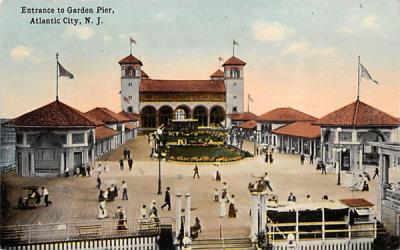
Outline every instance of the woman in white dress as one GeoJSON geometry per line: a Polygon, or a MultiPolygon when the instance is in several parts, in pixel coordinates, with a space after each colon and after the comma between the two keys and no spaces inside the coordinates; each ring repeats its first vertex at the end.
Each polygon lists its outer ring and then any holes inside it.
{"type": "Polygon", "coordinates": [[[226,198],[222,198],[222,195],[219,200],[220,212],[220,217],[223,218],[226,216],[226,198]]]}
{"type": "Polygon", "coordinates": [[[105,200],[103,200],[99,202],[99,210],[98,217],[99,219],[103,219],[108,217],[107,209],[106,208],[106,204],[105,200]]]}

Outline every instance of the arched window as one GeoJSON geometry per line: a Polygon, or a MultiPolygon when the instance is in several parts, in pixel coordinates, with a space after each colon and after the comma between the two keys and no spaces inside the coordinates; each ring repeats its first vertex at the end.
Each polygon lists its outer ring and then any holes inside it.
{"type": "Polygon", "coordinates": [[[208,125],[208,113],[207,108],[206,108],[203,106],[196,106],[193,111],[193,118],[198,120],[198,125],[203,127],[207,127],[208,125]]]}
{"type": "Polygon", "coordinates": [[[155,128],[156,126],[156,110],[154,107],[150,106],[145,106],[141,111],[141,119],[142,127],[145,128],[155,128]]]}
{"type": "Polygon", "coordinates": [[[126,72],[126,77],[134,77],[135,75],[135,71],[133,67],[132,66],[128,66],[130,67],[127,67],[126,71],[127,73],[126,72]]]}
{"type": "Polygon", "coordinates": [[[215,125],[218,126],[223,125],[221,124],[225,119],[225,113],[222,107],[220,106],[213,106],[215,107],[211,108],[210,115],[210,123],[215,125]]]}
{"type": "Polygon", "coordinates": [[[186,114],[184,110],[182,109],[177,109],[175,112],[175,119],[180,120],[182,120],[186,118],[186,114]]]}
{"type": "Polygon", "coordinates": [[[189,119],[191,116],[191,109],[186,105],[181,105],[177,107],[175,112],[177,112],[179,110],[183,110],[185,114],[185,119],[189,119]]]}
{"type": "Polygon", "coordinates": [[[173,116],[173,109],[169,106],[162,106],[159,110],[159,119],[160,125],[162,124],[167,125],[170,120],[172,120],[173,116]]]}

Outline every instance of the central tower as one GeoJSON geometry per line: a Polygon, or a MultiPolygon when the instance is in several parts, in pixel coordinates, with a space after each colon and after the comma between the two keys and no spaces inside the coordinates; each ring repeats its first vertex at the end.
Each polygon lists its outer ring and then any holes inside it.
{"type": "Polygon", "coordinates": [[[120,93],[121,103],[121,110],[128,112],[137,114],[140,112],[139,107],[139,90],[142,74],[141,66],[143,66],[142,62],[130,54],[130,55],[126,57],[119,61],[121,68],[121,89],[120,93]]]}
{"type": "Polygon", "coordinates": [[[240,113],[244,112],[244,67],[246,63],[234,56],[233,56],[226,61],[225,61],[223,65],[226,91],[226,113],[240,113]]]}

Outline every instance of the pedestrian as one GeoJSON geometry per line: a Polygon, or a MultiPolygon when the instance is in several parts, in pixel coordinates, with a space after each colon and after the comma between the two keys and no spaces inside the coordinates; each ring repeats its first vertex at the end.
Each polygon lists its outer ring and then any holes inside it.
{"type": "Polygon", "coordinates": [[[127,158],[130,159],[131,159],[131,151],[129,150],[127,150],[127,158]]]}
{"type": "Polygon", "coordinates": [[[194,172],[193,178],[194,180],[197,174],[198,180],[200,178],[199,175],[199,170],[197,165],[196,163],[194,170],[193,168],[194,172]]]}
{"type": "Polygon", "coordinates": [[[127,230],[127,220],[125,210],[120,206],[118,206],[116,214],[117,220],[118,218],[117,230],[127,230]]]}
{"type": "Polygon", "coordinates": [[[217,202],[219,201],[219,189],[217,188],[215,188],[214,197],[214,201],[217,202]]]}
{"type": "Polygon", "coordinates": [[[216,170],[215,179],[217,181],[221,181],[221,176],[218,170],[216,170]]]}
{"type": "Polygon", "coordinates": [[[164,207],[168,205],[168,211],[172,210],[171,209],[171,203],[170,192],[169,194],[170,187],[167,187],[166,189],[164,201],[165,202],[162,206],[161,205],[162,211],[164,207]]]}
{"type": "Polygon", "coordinates": [[[365,176],[364,176],[362,181],[363,183],[362,191],[369,191],[369,189],[368,178],[365,176]]]}
{"type": "Polygon", "coordinates": [[[134,159],[130,158],[128,160],[129,171],[133,170],[132,169],[133,164],[133,160],[134,159]]]}
{"type": "Polygon", "coordinates": [[[376,176],[380,177],[379,176],[379,169],[377,166],[375,169],[374,175],[372,179],[375,179],[376,176]]]}
{"type": "Polygon", "coordinates": [[[268,163],[268,152],[266,152],[265,155],[265,162],[268,163]]]}
{"type": "Polygon", "coordinates": [[[313,162],[314,156],[312,153],[310,156],[310,160],[309,164],[311,164],[312,166],[313,162]]]}
{"type": "MultiPolygon", "coordinates": [[[[326,166],[324,162],[321,162],[321,174],[327,174],[326,170],[326,166]]],[[[336,164],[335,162],[335,166],[336,168],[336,164]]]]}
{"type": "Polygon", "coordinates": [[[269,161],[272,165],[274,159],[273,158],[272,151],[269,155],[269,161]]]}
{"type": "Polygon", "coordinates": [[[128,200],[127,187],[127,185],[125,181],[122,181],[122,187],[123,191],[122,196],[122,200],[128,200]]]}
{"type": "Polygon", "coordinates": [[[120,170],[123,171],[124,169],[124,162],[122,158],[119,160],[120,170]]]}
{"type": "Polygon", "coordinates": [[[199,218],[197,217],[195,217],[195,223],[193,227],[194,231],[196,231],[200,233],[202,232],[201,228],[201,224],[199,218]]]}
{"type": "Polygon", "coordinates": [[[305,157],[303,153],[302,153],[300,157],[301,163],[301,165],[305,165],[304,164],[305,157]]]}
{"type": "Polygon", "coordinates": [[[99,200],[99,204],[98,219],[103,219],[108,217],[108,215],[106,207],[106,201],[102,198],[103,199],[99,200]]]}
{"type": "Polygon", "coordinates": [[[291,191],[288,198],[288,201],[295,202],[296,202],[297,199],[296,198],[291,191]]]}
{"type": "Polygon", "coordinates": [[[87,169],[88,177],[91,177],[91,165],[89,164],[87,164],[87,169]]]}
{"type": "Polygon", "coordinates": [[[234,197],[236,197],[232,194],[230,199],[229,202],[230,202],[229,206],[228,217],[231,218],[236,218],[236,211],[234,197]]]}
{"type": "Polygon", "coordinates": [[[226,215],[226,198],[222,198],[222,195],[219,200],[220,214],[220,218],[224,218],[226,215]]]}
{"type": "Polygon", "coordinates": [[[149,217],[152,213],[153,214],[157,217],[158,217],[158,212],[156,206],[156,201],[154,200],[152,200],[152,202],[150,206],[150,208],[149,217]]]}
{"type": "Polygon", "coordinates": [[[49,192],[46,187],[42,187],[42,196],[44,197],[44,201],[47,208],[49,204],[53,204],[52,203],[49,199],[49,192]]]}
{"type": "Polygon", "coordinates": [[[124,148],[123,155],[124,155],[124,159],[128,158],[127,157],[127,150],[128,149],[124,148]]]}
{"type": "Polygon", "coordinates": [[[99,189],[100,189],[101,183],[101,181],[100,174],[102,172],[98,172],[97,179],[97,183],[96,188],[99,189]]]}

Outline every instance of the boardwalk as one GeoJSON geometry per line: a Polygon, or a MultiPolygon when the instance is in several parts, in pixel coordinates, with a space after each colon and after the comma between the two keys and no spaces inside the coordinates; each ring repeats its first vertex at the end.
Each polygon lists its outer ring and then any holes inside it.
{"type": "MultiPolygon", "coordinates": [[[[214,188],[220,185],[211,179],[218,167],[208,163],[199,164],[200,179],[192,180],[194,164],[170,162],[162,162],[162,191],[169,185],[173,194],[172,210],[168,211],[159,209],[159,215],[163,217],[174,217],[174,196],[176,192],[185,193],[190,192],[192,196],[192,225],[196,215],[200,218],[203,228],[203,234],[199,237],[218,237],[220,226],[225,237],[249,236],[249,219],[250,197],[246,186],[250,181],[254,181],[254,177],[268,171],[275,193],[285,200],[289,192],[294,192],[299,201],[305,200],[306,195],[310,194],[313,199],[318,200],[324,195],[328,195],[330,199],[363,197],[375,203],[377,179],[371,182],[370,192],[350,192],[344,187],[336,186],[336,174],[321,175],[313,166],[307,164],[301,167],[299,157],[295,155],[282,155],[276,154],[273,165],[266,165],[261,157],[251,158],[238,162],[224,164],[219,168],[222,175],[222,180],[228,182],[228,189],[231,194],[235,194],[238,211],[238,217],[234,219],[218,217],[218,204],[213,201],[214,188]]],[[[5,224],[36,224],[97,220],[98,204],[97,199],[98,193],[95,174],[89,178],[72,177],[68,178],[26,178],[16,177],[14,172],[2,177],[11,190],[9,200],[14,206],[22,192],[21,188],[26,185],[44,185],[48,187],[53,205],[47,208],[43,206],[32,210],[18,210],[14,209],[5,224]]],[[[119,197],[116,201],[107,203],[107,208],[110,215],[115,213],[117,206],[123,206],[127,211],[128,218],[138,218],[141,205],[150,203],[154,198],[160,206],[164,197],[156,194],[157,190],[158,170],[158,160],[148,158],[150,150],[144,137],[140,137],[123,145],[115,152],[108,155],[108,159],[118,159],[122,153],[124,147],[130,148],[135,160],[133,169],[131,173],[126,166],[124,171],[120,171],[116,161],[109,162],[110,171],[102,174],[103,183],[117,182],[120,187],[122,180],[127,181],[129,201],[122,201],[119,197]]],[[[249,143],[244,146],[252,149],[253,144],[249,143]]]]}

